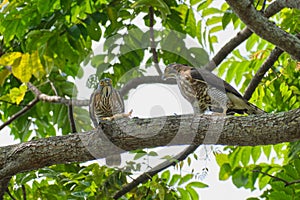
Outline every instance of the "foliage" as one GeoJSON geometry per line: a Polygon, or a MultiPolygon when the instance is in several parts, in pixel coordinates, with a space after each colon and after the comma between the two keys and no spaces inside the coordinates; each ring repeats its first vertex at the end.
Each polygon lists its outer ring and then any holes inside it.
{"type": "MultiPolygon", "coordinates": [[[[147,75],[146,71],[153,65],[153,54],[151,40],[151,17],[150,6],[154,11],[153,32],[159,64],[184,63],[199,67],[204,66],[215,51],[215,45],[219,42],[218,33],[231,27],[237,31],[242,30],[245,26],[226,3],[220,6],[211,0],[170,1],[158,0],[141,0],[137,1],[105,0],[98,1],[92,0],[4,0],[0,5],[0,120],[5,122],[35,98],[25,83],[32,82],[43,94],[59,96],[68,99],[77,97],[78,89],[73,80],[85,76],[87,65],[91,65],[97,72],[89,77],[88,87],[93,88],[98,79],[105,77],[111,78],[116,87],[120,88],[131,79],[147,75]],[[101,46],[103,51],[93,52],[93,44],[101,46]],[[193,39],[195,45],[189,45],[184,41],[193,39]]],[[[242,187],[253,190],[258,188],[264,191],[261,197],[267,199],[299,199],[299,183],[286,186],[283,180],[292,182],[300,179],[299,166],[300,142],[267,146],[243,147],[226,147],[224,152],[215,155],[220,168],[219,177],[221,181],[231,178],[236,187],[242,187]],[[266,162],[259,163],[262,156],[266,156],[266,162]],[[267,174],[283,179],[281,180],[273,178],[267,174]]],[[[9,191],[18,199],[22,199],[23,191],[22,186],[25,187],[27,199],[39,198],[44,199],[66,199],[110,199],[114,193],[127,183],[131,172],[124,172],[93,164],[87,166],[78,164],[57,165],[31,172],[16,175],[10,180],[9,191]]],[[[253,94],[251,101],[268,112],[286,111],[300,107],[300,71],[299,64],[284,52],[268,72],[253,94]]],[[[67,105],[47,102],[39,102],[27,112],[9,125],[10,133],[16,140],[23,142],[34,139],[71,133],[70,122],[67,105]]],[[[246,42],[245,47],[246,53],[236,48],[216,70],[217,75],[224,77],[226,81],[236,85],[243,94],[255,73],[270,54],[274,46],[254,34],[246,42]]],[[[179,174],[171,174],[169,169],[160,174],[126,194],[125,199],[199,199],[199,190],[208,186],[194,178],[193,173],[183,176],[179,174]]],[[[288,32],[294,34],[299,32],[299,9],[285,9],[271,18],[277,25],[288,32]]],[[[78,132],[92,129],[87,110],[82,107],[74,107],[74,116],[78,132]]],[[[134,159],[144,156],[157,156],[154,150],[151,155],[138,149],[134,159]]],[[[254,4],[260,10],[263,6],[263,1],[255,0],[254,4]]],[[[190,157],[185,161],[190,165],[190,157]]],[[[5,199],[11,198],[6,194],[5,199]]]]}

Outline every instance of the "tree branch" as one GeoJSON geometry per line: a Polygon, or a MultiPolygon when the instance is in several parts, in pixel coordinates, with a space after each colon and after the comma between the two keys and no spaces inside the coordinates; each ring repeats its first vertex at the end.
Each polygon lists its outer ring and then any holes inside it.
{"type": "Polygon", "coordinates": [[[10,124],[16,119],[24,114],[29,110],[37,103],[40,101],[38,100],[40,99],[36,98],[34,99],[30,102],[22,109],[15,114],[8,120],[1,125],[0,126],[0,130],[1,130],[6,126],[10,124]]]}
{"type": "Polygon", "coordinates": [[[58,96],[53,96],[47,95],[43,93],[35,86],[31,83],[29,82],[27,85],[30,90],[36,95],[39,100],[52,103],[57,103],[69,105],[78,106],[88,106],[89,102],[89,100],[84,100],[68,99],[58,96]]]}
{"type": "Polygon", "coordinates": [[[277,177],[267,173],[260,170],[253,170],[253,172],[257,172],[270,177],[274,179],[275,180],[276,180],[280,181],[284,183],[286,187],[294,184],[300,183],[300,180],[296,180],[290,181],[290,182],[283,179],[279,177],[277,177]]]}
{"type": "Polygon", "coordinates": [[[133,180],[133,181],[126,185],[113,196],[114,199],[117,199],[121,197],[136,187],[140,184],[145,182],[150,179],[155,175],[161,171],[167,168],[176,164],[178,162],[176,161],[181,161],[185,159],[186,157],[197,149],[199,145],[192,145],[188,147],[184,150],[184,151],[175,156],[174,157],[174,161],[166,161],[162,163],[151,169],[151,171],[147,172],[144,173],[137,178],[133,180]]]}
{"type": "Polygon", "coordinates": [[[244,97],[245,99],[249,100],[251,97],[253,93],[259,84],[266,73],[273,65],[278,59],[279,57],[283,52],[282,50],[276,47],[271,53],[270,55],[264,62],[255,75],[252,79],[245,92],[244,97]]]}
{"type": "Polygon", "coordinates": [[[253,172],[257,172],[270,177],[276,180],[281,181],[285,183],[285,185],[289,184],[289,182],[283,179],[272,175],[267,173],[260,170],[253,170],[253,172]]]}
{"type": "Polygon", "coordinates": [[[270,42],[288,53],[293,56],[300,61],[300,41],[297,37],[286,32],[278,27],[272,22],[270,21],[259,12],[254,7],[249,0],[242,0],[238,1],[232,0],[225,0],[230,5],[233,10],[239,17],[247,26],[249,28],[258,35],[262,38],[270,42]]]}
{"type": "Polygon", "coordinates": [[[16,200],[12,195],[8,189],[7,192],[7,193],[12,200],[16,200]]]}
{"type": "Polygon", "coordinates": [[[196,116],[192,115],[172,116],[162,117],[147,119],[122,119],[102,124],[102,129],[92,130],[88,132],[68,135],[45,138],[8,146],[0,147],[0,196],[3,196],[7,182],[3,181],[18,173],[33,170],[54,164],[58,164],[74,162],[83,162],[113,155],[127,151],[139,149],[167,146],[188,145],[215,144],[227,145],[250,146],[273,144],[284,142],[292,142],[300,139],[300,109],[296,109],[288,112],[283,113],[243,116],[237,117],[233,116],[223,117],[208,115],[202,115],[196,116]],[[190,128],[192,127],[198,127],[198,129],[190,128]]]}
{"type": "Polygon", "coordinates": [[[121,95],[122,96],[123,96],[128,93],[131,89],[134,89],[138,87],[139,85],[144,84],[162,83],[163,84],[176,84],[176,81],[171,79],[165,80],[163,80],[161,76],[144,76],[142,77],[138,77],[131,80],[126,83],[119,91],[121,95]]]}
{"type": "MultiPolygon", "coordinates": [[[[233,50],[248,38],[252,35],[253,32],[247,27],[241,31],[221,48],[217,53],[205,67],[207,70],[211,71],[215,69],[233,50]]],[[[287,0],[277,0],[269,5],[266,9],[264,13],[264,17],[268,18],[279,12],[281,10],[286,7],[291,8],[293,8],[297,6],[299,7],[299,2],[296,1],[298,0],[285,1],[287,0]]]]}
{"type": "Polygon", "coordinates": [[[162,73],[162,72],[160,68],[159,67],[158,63],[159,63],[158,59],[158,55],[157,54],[155,41],[154,32],[153,25],[154,27],[154,10],[152,6],[150,6],[149,9],[149,13],[150,29],[150,35],[151,51],[154,64],[156,70],[161,77],[162,73]]]}

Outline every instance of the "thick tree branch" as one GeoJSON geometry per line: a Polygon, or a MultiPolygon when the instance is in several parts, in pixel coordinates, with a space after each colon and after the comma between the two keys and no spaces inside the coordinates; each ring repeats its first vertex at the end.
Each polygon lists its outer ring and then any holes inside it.
{"type": "Polygon", "coordinates": [[[115,194],[113,198],[116,199],[117,199],[121,197],[130,191],[134,188],[150,179],[155,175],[161,171],[171,166],[176,165],[177,161],[181,161],[185,159],[186,157],[197,149],[199,145],[192,145],[188,147],[184,150],[184,151],[175,156],[174,157],[174,161],[166,161],[162,163],[151,169],[151,171],[147,172],[144,173],[137,178],[133,180],[133,181],[126,185],[119,191],[115,194]]]}
{"type": "Polygon", "coordinates": [[[252,79],[245,92],[244,97],[245,99],[249,100],[254,92],[258,85],[261,81],[265,74],[273,65],[278,59],[279,57],[283,52],[282,50],[276,47],[271,53],[270,55],[264,62],[255,75],[252,79]]]}
{"type": "Polygon", "coordinates": [[[8,120],[1,125],[0,126],[0,130],[1,130],[6,126],[10,124],[16,119],[24,114],[29,110],[37,103],[40,101],[38,100],[40,99],[36,98],[34,99],[30,102],[22,109],[15,114],[8,120]]]}
{"type": "Polygon", "coordinates": [[[278,27],[272,22],[265,17],[260,12],[256,10],[249,0],[242,0],[238,1],[232,0],[225,0],[230,5],[233,10],[239,17],[247,26],[249,28],[258,35],[262,38],[272,43],[281,49],[285,51],[296,58],[296,59],[300,61],[300,41],[297,37],[286,32],[278,27]]]}
{"type": "Polygon", "coordinates": [[[0,147],[0,197],[4,193],[7,182],[3,181],[18,173],[32,170],[55,164],[75,162],[82,162],[98,158],[102,158],[122,152],[138,149],[167,146],[212,144],[249,146],[273,144],[284,142],[292,142],[300,139],[300,109],[283,113],[256,115],[241,117],[228,116],[224,118],[216,116],[204,115],[195,116],[191,115],[161,117],[149,119],[122,119],[115,121],[104,123],[102,129],[94,130],[87,132],[63,136],[51,137],[27,142],[19,144],[0,147]]]}
{"type": "MultiPolygon", "coordinates": [[[[239,33],[223,46],[205,67],[207,70],[211,71],[215,69],[233,50],[248,38],[252,35],[253,32],[247,27],[242,30],[239,33]]],[[[285,0],[277,0],[269,5],[266,9],[264,13],[264,17],[268,18],[279,12],[281,10],[286,7],[291,8],[295,8],[295,6],[299,6],[299,2],[296,0],[287,1],[285,0]]]]}

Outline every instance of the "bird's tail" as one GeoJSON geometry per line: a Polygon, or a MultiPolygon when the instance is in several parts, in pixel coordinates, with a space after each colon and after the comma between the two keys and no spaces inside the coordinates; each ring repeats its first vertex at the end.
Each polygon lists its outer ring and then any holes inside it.
{"type": "Polygon", "coordinates": [[[266,112],[254,105],[248,102],[246,103],[248,103],[248,107],[246,113],[249,114],[262,114],[266,113],[266,112]]]}

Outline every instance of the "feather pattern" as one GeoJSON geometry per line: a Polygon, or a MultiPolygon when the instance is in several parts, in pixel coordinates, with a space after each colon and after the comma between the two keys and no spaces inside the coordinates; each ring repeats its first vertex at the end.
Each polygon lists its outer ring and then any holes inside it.
{"type": "Polygon", "coordinates": [[[240,114],[246,113],[249,114],[261,114],[265,112],[249,102],[243,98],[241,94],[228,83],[212,73],[204,69],[197,69],[186,65],[178,64],[170,64],[165,70],[164,77],[169,78],[175,78],[182,94],[192,105],[195,112],[203,113],[206,110],[210,110],[214,112],[222,112],[225,114],[241,113],[240,114]]]}

